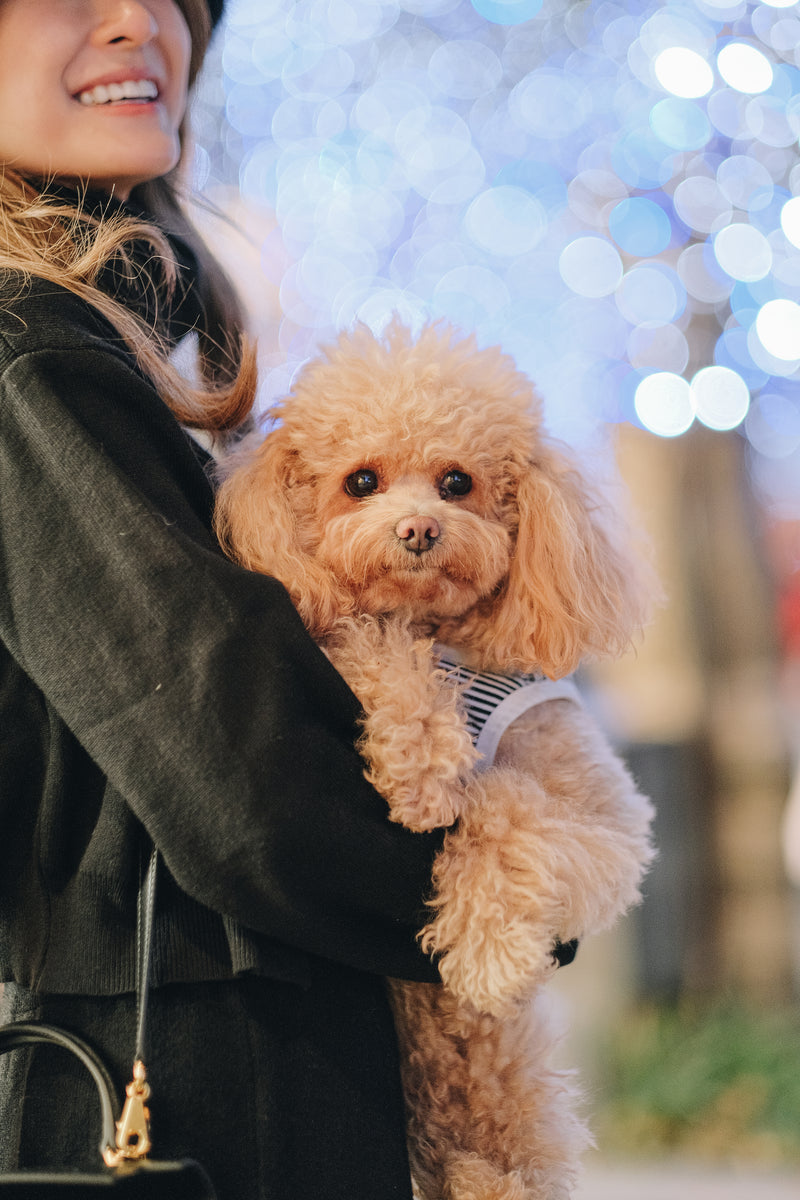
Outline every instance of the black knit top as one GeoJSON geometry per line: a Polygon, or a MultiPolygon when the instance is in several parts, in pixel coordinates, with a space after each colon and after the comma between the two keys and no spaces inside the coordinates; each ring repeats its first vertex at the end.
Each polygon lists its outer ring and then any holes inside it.
{"type": "MultiPolygon", "coordinates": [[[[221,979],[246,971],[302,982],[311,954],[377,973],[434,980],[436,970],[415,946],[439,835],[414,834],[387,820],[385,803],[364,780],[354,745],[359,711],[355,698],[308,636],[280,584],[229,563],[210,532],[213,497],[206,458],[146,380],[114,331],[90,307],[60,288],[8,274],[0,278],[0,976],[40,991],[111,995],[134,987],[135,900],[142,849],[152,838],[163,853],[155,945],[154,982],[221,979]]],[[[185,246],[177,245],[182,270],[173,333],[192,326],[193,264],[185,246]]]]}

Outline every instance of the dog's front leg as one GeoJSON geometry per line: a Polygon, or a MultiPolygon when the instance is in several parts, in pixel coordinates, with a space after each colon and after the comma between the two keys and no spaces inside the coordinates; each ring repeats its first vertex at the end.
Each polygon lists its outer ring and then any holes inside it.
{"type": "Polygon", "coordinates": [[[421,935],[424,950],[438,957],[442,981],[462,1003],[473,1005],[478,1011],[502,1016],[539,986],[555,969],[553,950],[563,918],[562,897],[554,879],[553,865],[536,811],[545,798],[534,781],[511,768],[495,768],[473,777],[465,788],[465,808],[455,827],[449,829],[434,865],[434,895],[430,903],[434,916],[421,935]]]}
{"type": "Polygon", "coordinates": [[[567,701],[552,701],[531,709],[510,726],[499,745],[496,763],[522,771],[538,785],[537,815],[542,838],[551,866],[552,884],[560,913],[558,935],[564,942],[608,927],[640,898],[639,888],[645,871],[653,856],[649,830],[653,814],[651,803],[638,792],[628,772],[586,710],[567,701]]]}
{"type": "Polygon", "coordinates": [[[638,900],[641,880],[653,854],[648,831],[653,811],[586,712],[567,701],[554,701],[532,709],[515,723],[501,740],[495,767],[475,777],[466,790],[467,807],[457,826],[449,831],[435,867],[434,917],[423,933],[423,944],[429,952],[441,954],[441,977],[459,998],[487,1012],[502,1013],[508,1000],[520,999],[554,970],[553,946],[607,927],[638,900]]]}
{"type": "Polygon", "coordinates": [[[364,616],[340,621],[326,644],[326,652],[361,702],[365,714],[359,748],[367,764],[366,776],[386,799],[392,820],[418,831],[450,826],[462,810],[464,782],[478,758],[458,706],[457,694],[434,659],[431,639],[420,636],[408,622],[398,617],[381,618],[364,616]]]}

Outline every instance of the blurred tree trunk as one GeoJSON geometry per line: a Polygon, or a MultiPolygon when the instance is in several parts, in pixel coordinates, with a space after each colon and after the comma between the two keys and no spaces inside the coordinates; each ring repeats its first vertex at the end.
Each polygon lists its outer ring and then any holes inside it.
{"type": "Polygon", "coordinates": [[[644,992],[667,1000],[684,991],[713,991],[729,987],[759,998],[784,996],[789,989],[790,970],[786,887],[781,864],[779,830],[787,786],[787,754],[781,727],[777,683],[778,655],[770,579],[764,558],[757,512],[747,478],[743,441],[738,434],[714,432],[698,426],[682,437],[665,440],[628,426],[620,429],[619,462],[636,510],[652,541],[666,600],[637,653],[595,674],[606,703],[606,721],[622,745],[642,789],[652,795],[658,808],[656,835],[661,854],[646,884],[646,900],[637,918],[640,978],[644,992]]]}
{"type": "Polygon", "coordinates": [[[790,982],[787,893],[780,848],[780,826],[788,788],[788,761],[779,696],[780,653],[775,618],[776,606],[759,514],[747,476],[744,440],[736,433],[719,434],[700,427],[686,440],[687,460],[685,503],[691,607],[704,669],[707,733],[714,767],[713,828],[719,875],[719,901],[716,921],[720,955],[720,983],[735,985],[758,998],[787,994],[790,982]]]}

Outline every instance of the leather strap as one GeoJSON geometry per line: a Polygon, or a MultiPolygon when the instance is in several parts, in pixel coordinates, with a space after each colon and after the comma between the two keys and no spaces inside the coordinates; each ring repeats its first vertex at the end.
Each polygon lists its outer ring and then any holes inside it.
{"type": "Polygon", "coordinates": [[[126,1098],[120,1119],[116,1125],[116,1152],[105,1156],[106,1165],[117,1166],[121,1159],[140,1160],[145,1158],[151,1148],[149,1121],[150,1113],[147,1104],[150,1094],[145,1064],[147,1011],[152,960],[152,943],[158,863],[158,851],[153,845],[146,873],[140,883],[137,904],[136,972],[137,976],[136,1000],[137,1018],[132,1081],[126,1086],[126,1098]]]}
{"type": "Polygon", "coordinates": [[[140,885],[137,903],[137,1022],[134,1057],[136,1061],[144,1061],[146,1049],[146,1026],[149,989],[152,964],[152,942],[159,854],[157,848],[153,846],[145,875],[140,885]]]}

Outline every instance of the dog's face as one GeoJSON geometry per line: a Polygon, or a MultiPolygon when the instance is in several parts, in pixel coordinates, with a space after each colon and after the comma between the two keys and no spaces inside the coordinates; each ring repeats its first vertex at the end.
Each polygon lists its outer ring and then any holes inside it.
{"type": "Polygon", "coordinates": [[[423,392],[390,429],[370,432],[364,419],[351,422],[346,457],[339,456],[333,461],[303,461],[315,519],[306,526],[307,550],[353,595],[358,609],[374,614],[402,610],[420,621],[459,616],[496,590],[508,571],[515,512],[503,464],[492,462],[485,445],[480,454],[463,445],[462,439],[437,427],[436,416],[445,417],[434,396],[423,392]]]}
{"type": "Polygon", "coordinates": [[[374,340],[368,347],[315,364],[302,378],[282,411],[283,425],[275,434],[283,438],[292,464],[288,499],[295,512],[300,546],[350,594],[357,610],[375,614],[400,610],[417,620],[432,621],[458,617],[498,590],[507,574],[517,526],[515,483],[528,457],[534,432],[533,415],[504,391],[500,409],[486,387],[492,366],[473,353],[451,362],[438,342],[438,355],[413,351],[377,353],[374,340]]]}

